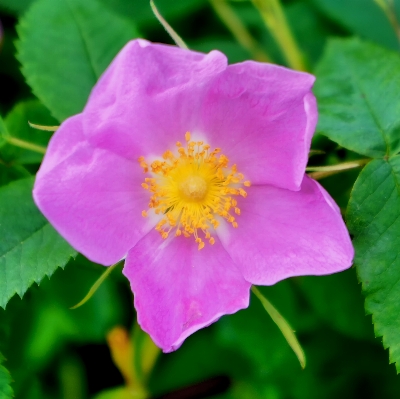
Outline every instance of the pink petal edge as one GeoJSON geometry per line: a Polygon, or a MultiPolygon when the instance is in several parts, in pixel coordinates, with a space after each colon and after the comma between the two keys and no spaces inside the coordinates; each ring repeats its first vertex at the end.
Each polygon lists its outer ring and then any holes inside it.
{"type": "Polygon", "coordinates": [[[129,251],[123,272],[130,281],[139,323],[143,330],[149,333],[156,344],[166,352],[170,352],[177,349],[190,334],[212,323],[225,314],[230,314],[247,307],[249,303],[249,291],[251,284],[245,281],[227,253],[218,241],[213,246],[209,245],[199,251],[193,239],[181,237],[171,237],[165,241],[161,239],[159,233],[153,230],[148,234],[133,248],[129,251]]]}
{"type": "Polygon", "coordinates": [[[105,265],[116,263],[127,255],[129,249],[151,229],[155,226],[156,220],[142,217],[140,212],[148,206],[148,194],[139,186],[143,180],[143,174],[137,164],[106,150],[91,147],[85,139],[82,129],[82,116],[78,115],[66,120],[52,138],[35,182],[33,193],[34,200],[41,211],[61,235],[77,250],[93,261],[105,265]]]}
{"type": "Polygon", "coordinates": [[[260,285],[271,285],[289,277],[305,275],[325,275],[345,270],[351,266],[354,254],[354,250],[347,230],[342,218],[329,195],[318,183],[305,175],[300,191],[296,192],[277,188],[272,186],[260,186],[248,188],[248,197],[240,203],[241,214],[237,219],[239,225],[237,229],[226,228],[216,231],[222,243],[236,264],[242,272],[245,279],[253,284],[260,285]]]}

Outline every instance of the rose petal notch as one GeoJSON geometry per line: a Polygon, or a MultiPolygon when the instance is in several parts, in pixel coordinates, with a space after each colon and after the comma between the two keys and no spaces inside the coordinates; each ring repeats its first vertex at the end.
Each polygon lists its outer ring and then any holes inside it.
{"type": "Polygon", "coordinates": [[[96,84],[82,113],[68,118],[54,134],[36,179],[33,193],[36,204],[61,235],[73,246],[92,261],[108,266],[125,259],[124,273],[130,282],[139,324],[165,353],[176,350],[190,334],[209,325],[223,316],[248,307],[251,284],[270,285],[291,276],[328,274],[341,271],[351,266],[354,253],[350,238],[337,206],[327,192],[315,181],[304,175],[311,141],[317,121],[316,101],[311,91],[315,79],[312,75],[269,64],[250,61],[229,65],[224,55],[217,50],[206,54],[141,40],[130,41],[116,57],[96,84]]]}

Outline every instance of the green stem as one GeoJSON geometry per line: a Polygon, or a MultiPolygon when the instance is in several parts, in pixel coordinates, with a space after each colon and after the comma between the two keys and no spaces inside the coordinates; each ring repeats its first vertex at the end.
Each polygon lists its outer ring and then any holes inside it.
{"type": "Polygon", "coordinates": [[[28,142],[25,141],[11,136],[7,136],[6,139],[7,143],[8,143],[15,146],[35,152],[42,154],[45,154],[46,150],[46,147],[45,147],[28,142]]]}
{"type": "Polygon", "coordinates": [[[309,173],[309,176],[316,180],[349,170],[356,168],[361,167],[367,164],[371,159],[362,159],[360,160],[352,161],[334,165],[309,167],[305,168],[307,172],[315,172],[313,173],[309,173]]]}
{"type": "Polygon", "coordinates": [[[38,130],[54,132],[58,130],[59,126],[52,126],[40,125],[32,123],[28,121],[29,126],[33,128],[38,130]]]}
{"type": "Polygon", "coordinates": [[[94,294],[100,286],[114,269],[121,263],[117,261],[117,263],[107,268],[98,279],[92,286],[89,291],[83,299],[78,303],[70,308],[70,309],[74,309],[78,308],[87,302],[94,294]]]}
{"type": "Polygon", "coordinates": [[[279,0],[252,0],[253,4],[257,8],[267,27],[280,47],[283,54],[287,62],[290,67],[297,70],[306,71],[307,69],[304,57],[297,44],[292,34],[288,24],[281,4],[279,0]]]}
{"type": "Polygon", "coordinates": [[[278,311],[266,298],[255,286],[252,286],[252,292],[256,295],[271,318],[280,330],[290,346],[296,355],[299,361],[302,368],[304,369],[306,365],[306,360],[304,352],[298,341],[294,332],[288,323],[278,311]]]}
{"type": "Polygon", "coordinates": [[[182,39],[168,23],[162,16],[155,5],[153,0],[150,0],[150,5],[154,14],[160,23],[176,44],[178,46],[184,49],[188,49],[188,47],[182,39]]]}
{"type": "Polygon", "coordinates": [[[263,62],[271,62],[271,59],[267,53],[261,48],[237,15],[226,0],[210,0],[210,3],[216,13],[226,26],[241,46],[248,50],[249,52],[255,60],[263,62]]]}

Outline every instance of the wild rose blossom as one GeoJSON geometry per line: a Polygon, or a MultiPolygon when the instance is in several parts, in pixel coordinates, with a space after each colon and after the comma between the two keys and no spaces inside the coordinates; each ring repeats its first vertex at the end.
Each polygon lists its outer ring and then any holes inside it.
{"type": "Polygon", "coordinates": [[[317,182],[304,175],[308,154],[317,119],[316,101],[311,91],[314,76],[273,65],[249,61],[228,66],[226,57],[218,51],[205,54],[136,39],[126,45],[110,65],[94,88],[83,112],[66,120],[53,137],[35,183],[34,198],[39,208],[60,233],[80,252],[93,261],[107,266],[125,258],[124,273],[131,283],[139,324],[166,353],[177,349],[187,336],[221,317],[248,307],[250,284],[271,285],[290,276],[328,274],[344,270],[351,265],[353,254],[351,242],[337,206],[327,192],[317,182]]]}

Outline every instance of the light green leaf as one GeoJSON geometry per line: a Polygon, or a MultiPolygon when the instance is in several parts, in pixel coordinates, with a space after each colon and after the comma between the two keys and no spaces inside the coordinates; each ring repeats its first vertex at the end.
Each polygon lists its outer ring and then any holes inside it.
{"type": "Polygon", "coordinates": [[[131,22],[116,14],[104,7],[96,0],[37,0],[21,20],[17,29],[21,40],[17,43],[18,57],[22,65],[22,71],[33,91],[40,100],[52,113],[60,121],[74,114],[81,112],[92,88],[102,73],[120,49],[131,39],[137,37],[137,31],[131,22]]]}
{"type": "Polygon", "coordinates": [[[398,153],[400,149],[400,102],[397,97],[400,90],[400,55],[396,53],[356,39],[335,39],[330,42],[325,54],[316,71],[317,79],[315,90],[318,102],[319,114],[319,122],[316,130],[344,147],[370,157],[387,157],[398,153]]]}
{"type": "Polygon", "coordinates": [[[356,252],[355,262],[366,299],[365,303],[366,311],[372,315],[376,336],[382,336],[384,348],[389,348],[390,362],[396,362],[397,371],[400,372],[400,156],[396,156],[388,161],[384,160],[374,160],[365,167],[354,186],[348,208],[347,217],[349,230],[354,236],[354,244],[356,252]]]}
{"type": "Polygon", "coordinates": [[[0,352],[0,399],[9,399],[13,398],[13,391],[10,385],[12,381],[11,376],[9,372],[1,363],[5,360],[2,354],[0,352]]]}
{"type": "Polygon", "coordinates": [[[0,241],[0,306],[4,308],[11,297],[16,293],[21,297],[33,282],[39,283],[46,276],[50,276],[59,267],[64,267],[70,257],[75,256],[76,252],[57,233],[37,209],[32,199],[32,192],[33,178],[27,178],[9,184],[0,188],[0,237],[3,237],[0,241]]]}

